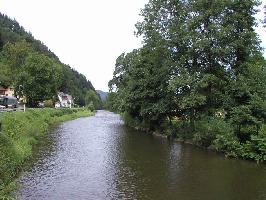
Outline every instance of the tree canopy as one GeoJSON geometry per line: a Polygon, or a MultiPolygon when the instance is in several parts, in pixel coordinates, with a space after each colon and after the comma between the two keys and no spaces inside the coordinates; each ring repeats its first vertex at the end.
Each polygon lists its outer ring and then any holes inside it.
{"type": "MultiPolygon", "coordinates": [[[[202,0],[150,0],[141,13],[143,20],[137,23],[137,35],[143,37],[143,47],[126,54],[121,54],[117,59],[113,77],[109,84],[111,93],[107,104],[110,108],[126,114],[139,125],[143,125],[152,130],[165,126],[166,121],[170,123],[174,119],[182,119],[190,124],[189,129],[195,132],[197,123],[204,119],[208,119],[206,123],[219,123],[212,118],[222,116],[223,123],[229,123],[234,130],[237,141],[246,143],[251,141],[254,135],[258,133],[265,122],[266,118],[265,96],[266,64],[261,52],[260,43],[254,29],[256,21],[254,16],[257,12],[256,8],[260,3],[255,0],[243,0],[239,1],[223,0],[206,1],[202,0]]],[[[209,141],[204,144],[211,145],[209,141]]]]}

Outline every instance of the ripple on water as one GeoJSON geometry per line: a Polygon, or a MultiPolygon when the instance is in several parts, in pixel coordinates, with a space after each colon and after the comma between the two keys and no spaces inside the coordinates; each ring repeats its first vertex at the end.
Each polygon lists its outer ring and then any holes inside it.
{"type": "Polygon", "coordinates": [[[119,115],[104,111],[98,111],[95,116],[70,121],[62,124],[54,132],[50,134],[46,144],[39,149],[32,168],[22,174],[19,180],[21,186],[14,195],[21,199],[50,199],[54,200],[69,199],[163,199],[180,199],[184,200],[189,199],[266,199],[266,168],[264,164],[260,166],[250,162],[226,159],[222,156],[207,152],[188,145],[184,145],[173,143],[153,137],[125,127],[119,115]]]}

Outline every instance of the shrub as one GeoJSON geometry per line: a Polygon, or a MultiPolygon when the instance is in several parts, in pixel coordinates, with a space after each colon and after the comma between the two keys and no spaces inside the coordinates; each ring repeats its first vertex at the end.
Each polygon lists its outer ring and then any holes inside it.
{"type": "Polygon", "coordinates": [[[266,133],[265,131],[266,125],[264,124],[257,135],[251,135],[250,140],[245,142],[240,142],[236,136],[231,132],[232,133],[227,133],[222,135],[218,135],[215,141],[214,142],[215,147],[220,151],[224,152],[227,156],[244,158],[245,159],[250,159],[258,161],[256,162],[266,161],[266,133]]]}
{"type": "Polygon", "coordinates": [[[44,107],[49,108],[54,108],[54,105],[53,100],[45,100],[44,103],[44,107]]]}
{"type": "Polygon", "coordinates": [[[233,157],[238,157],[238,150],[240,147],[240,143],[237,138],[234,134],[232,130],[231,132],[226,133],[217,135],[215,141],[214,139],[213,144],[217,151],[224,152],[226,156],[233,157]]]}
{"type": "Polygon", "coordinates": [[[124,112],[122,115],[123,118],[126,125],[130,127],[137,128],[135,129],[140,129],[145,131],[149,129],[149,125],[145,124],[145,122],[142,122],[137,118],[132,117],[128,112],[124,112]]]}
{"type": "Polygon", "coordinates": [[[221,118],[211,117],[205,117],[200,120],[196,121],[195,126],[195,132],[193,140],[197,144],[204,147],[208,147],[213,144],[214,140],[220,135],[223,135],[230,134],[233,132],[231,128],[231,125],[221,118]]]}
{"type": "Polygon", "coordinates": [[[89,110],[92,111],[96,110],[95,109],[93,102],[91,102],[85,107],[89,110]]]}
{"type": "Polygon", "coordinates": [[[169,135],[174,138],[187,139],[191,139],[193,137],[192,128],[190,125],[190,122],[186,120],[180,120],[174,119],[176,120],[172,120],[172,124],[167,127],[166,130],[166,134],[169,135]]]}

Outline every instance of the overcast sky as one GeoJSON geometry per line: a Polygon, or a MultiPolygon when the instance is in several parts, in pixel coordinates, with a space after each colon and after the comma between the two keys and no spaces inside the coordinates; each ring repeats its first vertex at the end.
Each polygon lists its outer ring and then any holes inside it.
{"type": "MultiPolygon", "coordinates": [[[[149,0],[54,0],[45,0],[41,1],[33,0],[0,0],[0,11],[12,18],[15,18],[26,30],[31,32],[36,39],[40,40],[52,51],[56,54],[63,63],[68,64],[87,77],[92,83],[96,89],[108,91],[108,82],[112,77],[116,59],[122,52],[129,52],[133,49],[141,46],[141,41],[134,36],[135,27],[135,23],[140,20],[139,14],[141,9],[149,0]]],[[[261,46],[266,47],[266,32],[260,27],[258,31],[263,42],[261,46]]],[[[262,13],[257,16],[262,19],[262,13]]]]}

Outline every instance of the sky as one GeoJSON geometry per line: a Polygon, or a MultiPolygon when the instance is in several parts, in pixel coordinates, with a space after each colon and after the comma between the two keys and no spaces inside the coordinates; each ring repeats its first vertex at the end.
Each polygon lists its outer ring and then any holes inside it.
{"type": "MultiPolygon", "coordinates": [[[[136,22],[142,20],[139,15],[140,11],[149,0],[53,0],[38,1],[34,0],[0,0],[0,12],[1,12],[16,20],[28,31],[30,31],[35,38],[43,42],[50,50],[56,54],[63,63],[68,64],[79,72],[85,75],[92,83],[95,88],[104,91],[108,91],[108,82],[112,77],[115,66],[116,59],[122,52],[129,52],[136,48],[141,47],[141,38],[137,38],[134,34],[136,22]]],[[[262,41],[262,46],[266,48],[266,30],[261,26],[256,29],[262,41]]],[[[263,13],[259,13],[256,18],[263,19],[263,13]]],[[[266,4],[266,0],[263,0],[264,4],[266,4]]]]}

